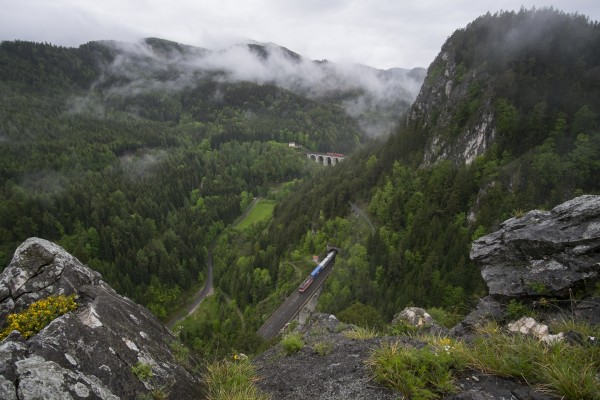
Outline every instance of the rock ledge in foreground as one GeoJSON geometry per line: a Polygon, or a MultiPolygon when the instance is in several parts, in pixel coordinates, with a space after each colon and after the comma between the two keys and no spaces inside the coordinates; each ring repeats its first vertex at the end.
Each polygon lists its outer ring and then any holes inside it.
{"type": "Polygon", "coordinates": [[[22,311],[35,301],[53,295],[78,295],[78,309],[56,319],[38,333],[27,340],[15,331],[0,343],[0,399],[67,399],[71,398],[102,399],[132,398],[151,389],[162,387],[173,399],[202,398],[202,388],[198,379],[185,367],[177,363],[169,345],[176,339],[148,310],[119,295],[101,279],[101,275],[85,266],[58,245],[39,238],[29,238],[17,249],[11,263],[0,275],[0,321],[5,321],[8,314],[22,311]],[[152,368],[152,377],[143,382],[134,375],[131,368],[138,363],[149,364],[152,368]]]}

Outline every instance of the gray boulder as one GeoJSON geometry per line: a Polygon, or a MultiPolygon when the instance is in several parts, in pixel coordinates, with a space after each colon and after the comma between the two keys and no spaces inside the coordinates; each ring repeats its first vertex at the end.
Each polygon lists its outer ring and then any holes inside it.
{"type": "Polygon", "coordinates": [[[408,325],[420,331],[440,335],[448,335],[448,329],[438,324],[426,310],[416,307],[407,307],[399,313],[395,314],[391,324],[392,326],[403,325],[408,325]]]}
{"type": "Polygon", "coordinates": [[[477,240],[473,243],[470,256],[482,271],[482,276],[488,286],[490,295],[500,295],[514,297],[538,295],[557,296],[567,296],[570,289],[586,281],[592,283],[600,278],[600,196],[587,195],[575,198],[562,204],[547,212],[535,210],[529,212],[520,218],[512,218],[504,222],[499,230],[477,240]]]}
{"type": "Polygon", "coordinates": [[[77,296],[78,308],[57,318],[35,335],[26,340],[15,330],[0,343],[0,398],[15,399],[66,399],[73,398],[106,399],[131,398],[152,390],[168,393],[170,399],[202,398],[202,386],[198,379],[185,364],[187,360],[177,360],[170,346],[176,339],[148,310],[119,295],[101,279],[101,275],[85,266],[59,246],[42,239],[30,238],[17,249],[11,263],[0,275],[0,321],[5,321],[8,314],[22,311],[36,300],[60,294],[77,296]],[[151,372],[145,376],[133,374],[132,367],[142,365],[151,367],[151,372]]]}
{"type": "Polygon", "coordinates": [[[477,329],[485,325],[486,323],[494,321],[498,322],[503,320],[505,317],[507,307],[489,295],[480,299],[475,309],[468,314],[461,322],[450,330],[451,335],[459,337],[471,334],[477,331],[477,329]]]}
{"type": "Polygon", "coordinates": [[[600,325],[600,297],[596,296],[582,300],[577,306],[574,311],[574,314],[577,319],[580,320],[586,321],[592,324],[600,325]]]}
{"type": "Polygon", "coordinates": [[[403,323],[405,323],[417,328],[419,328],[434,323],[434,320],[429,313],[427,313],[424,309],[416,307],[407,307],[399,313],[395,315],[391,325],[397,325],[403,323]]]}

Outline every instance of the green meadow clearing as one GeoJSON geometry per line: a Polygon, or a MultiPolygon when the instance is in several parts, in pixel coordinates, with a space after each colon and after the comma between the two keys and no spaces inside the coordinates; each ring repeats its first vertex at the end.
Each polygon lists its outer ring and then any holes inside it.
{"type": "Polygon", "coordinates": [[[259,199],[243,220],[242,220],[236,225],[236,229],[242,230],[248,227],[257,222],[266,220],[271,218],[276,202],[272,200],[264,199],[259,199]]]}

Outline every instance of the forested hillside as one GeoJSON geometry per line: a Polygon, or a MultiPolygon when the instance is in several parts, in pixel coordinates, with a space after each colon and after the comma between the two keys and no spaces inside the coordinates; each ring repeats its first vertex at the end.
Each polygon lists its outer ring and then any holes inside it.
{"type": "Polygon", "coordinates": [[[469,258],[470,242],[493,229],[502,221],[532,208],[547,208],[581,193],[597,193],[600,189],[600,80],[600,26],[580,15],[571,15],[549,9],[483,15],[450,37],[431,66],[419,97],[401,127],[388,141],[363,149],[341,166],[305,183],[296,194],[278,206],[266,240],[282,251],[283,257],[293,251],[318,252],[322,236],[343,249],[319,303],[322,311],[340,313],[357,301],[374,308],[371,312],[389,318],[408,304],[465,312],[473,298],[485,294],[479,275],[469,258]],[[361,229],[362,222],[354,216],[350,202],[357,203],[371,217],[374,229],[361,229]]]}
{"type": "Polygon", "coordinates": [[[6,266],[18,244],[28,237],[38,236],[58,242],[91,267],[101,272],[112,286],[162,316],[181,299],[181,292],[202,284],[208,246],[225,226],[236,218],[254,195],[266,195],[271,186],[308,175],[315,164],[307,162],[304,154],[287,146],[290,140],[313,150],[351,152],[365,137],[357,122],[335,101],[306,98],[271,83],[229,79],[227,71],[186,66],[184,60],[194,60],[206,51],[153,38],[136,45],[108,42],[92,42],[75,49],[20,41],[0,43],[0,224],[0,265],[6,266]]]}

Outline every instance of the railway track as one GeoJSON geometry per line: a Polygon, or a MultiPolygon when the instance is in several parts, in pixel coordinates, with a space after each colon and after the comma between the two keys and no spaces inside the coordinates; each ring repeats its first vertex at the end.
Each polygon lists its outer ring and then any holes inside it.
{"type": "Polygon", "coordinates": [[[325,280],[332,270],[335,260],[335,256],[322,270],[314,279],[311,285],[306,289],[304,293],[300,293],[297,288],[294,291],[260,328],[257,333],[262,337],[267,340],[274,338],[280,333],[287,323],[291,321],[309,301],[313,295],[317,292],[325,280]]]}

